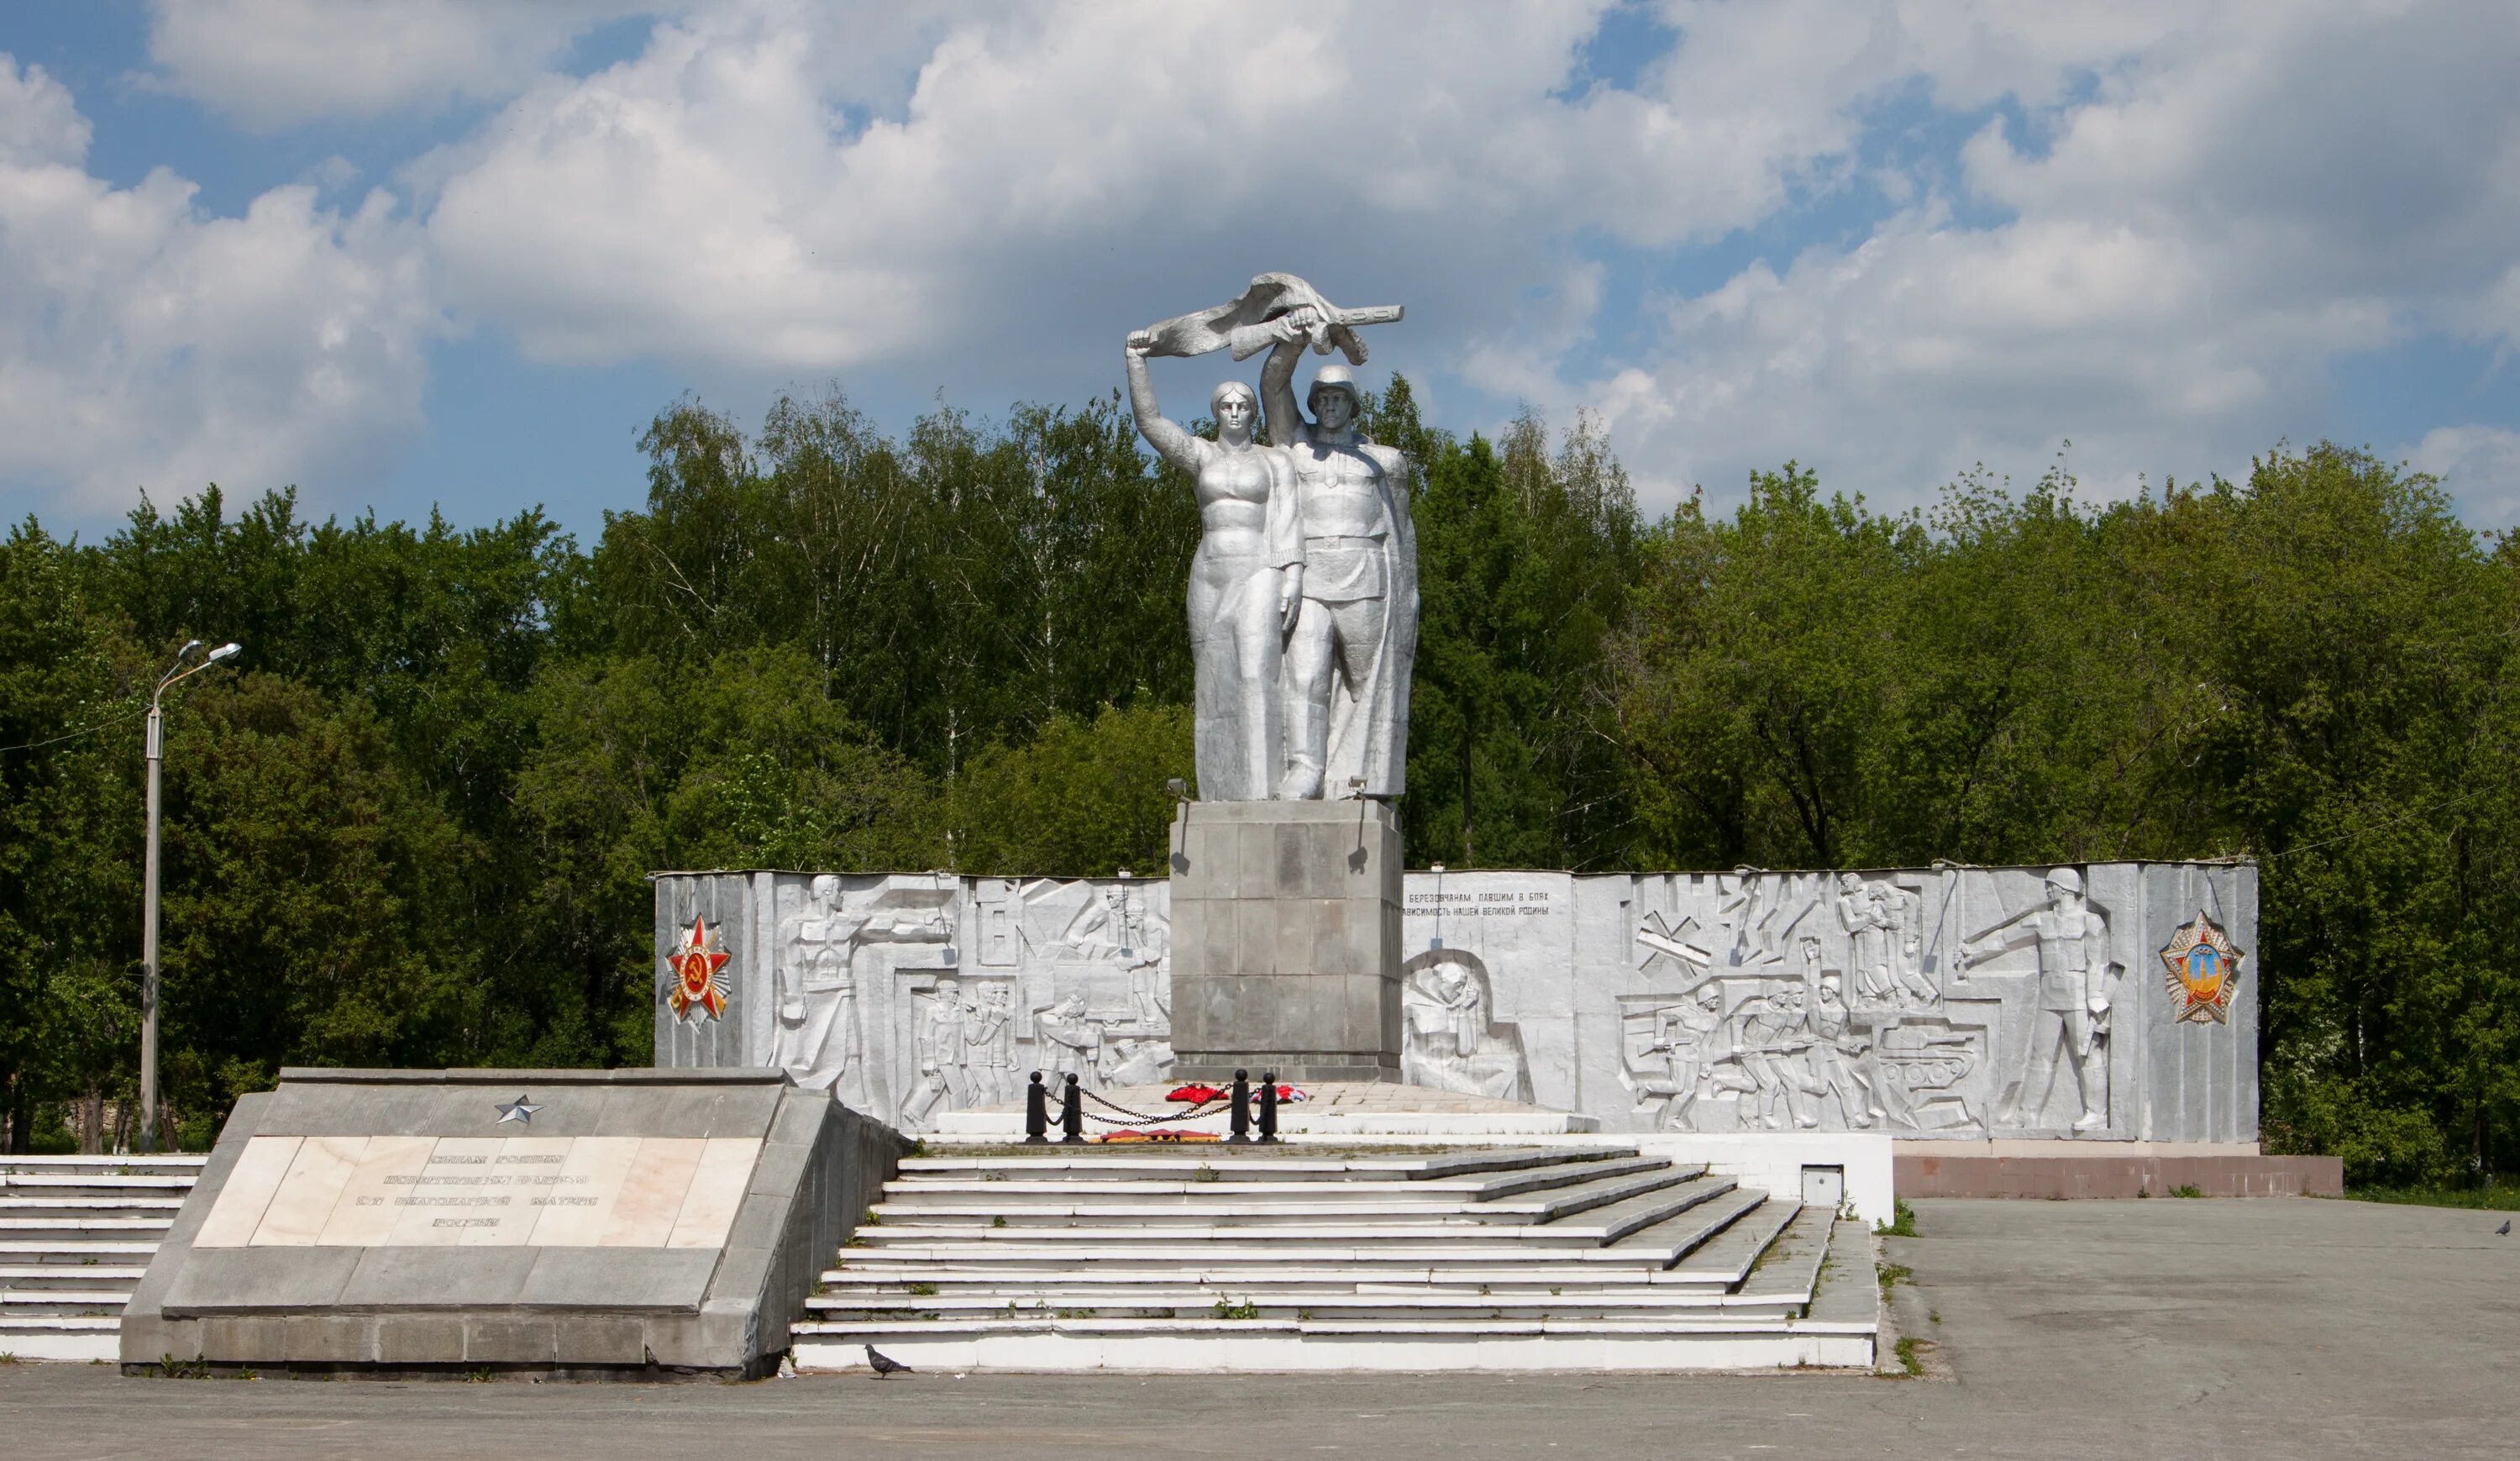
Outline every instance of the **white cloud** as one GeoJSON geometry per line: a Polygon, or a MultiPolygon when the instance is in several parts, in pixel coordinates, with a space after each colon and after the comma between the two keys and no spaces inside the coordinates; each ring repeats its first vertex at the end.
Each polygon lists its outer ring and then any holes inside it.
{"type": "Polygon", "coordinates": [[[328,479],[374,470],[420,422],[426,342],[442,325],[430,307],[418,231],[381,191],[347,213],[318,205],[314,189],[294,184],[261,194],[240,217],[207,217],[194,205],[194,185],[160,168],[132,188],[116,188],[83,170],[87,128],[67,92],[43,72],[0,53],[0,273],[12,286],[0,292],[0,484],[54,495],[74,519],[126,507],[145,484],[162,501],[214,480],[247,492],[303,480],[320,495],[328,479]]]}
{"type": "Polygon", "coordinates": [[[0,164],[28,167],[76,162],[83,159],[93,134],[89,123],[78,112],[70,92],[39,68],[19,68],[13,62],[0,68],[0,164]]]}
{"type": "MultiPolygon", "coordinates": [[[[1803,169],[1847,147],[1858,125],[1822,99],[1827,85],[1757,87],[1717,65],[1661,75],[1648,93],[1613,90],[1557,100],[1599,6],[1501,4],[1446,24],[1406,7],[1324,2],[1298,11],[1077,0],[887,34],[917,76],[898,101],[865,91],[867,68],[839,70],[832,57],[856,31],[816,7],[735,6],[659,27],[644,56],[585,79],[550,78],[518,100],[477,139],[431,161],[429,232],[462,306],[509,325],[543,359],[601,362],[637,354],[793,371],[957,367],[960,377],[1019,364],[1070,372],[1112,355],[1118,335],[1158,315],[1214,302],[1262,269],[1294,269],[1348,299],[1401,299],[1425,326],[1392,334],[1393,360],[1423,372],[1528,317],[1544,348],[1581,338],[1556,307],[1527,307],[1531,285],[1594,279],[1568,242],[1578,228],[1651,247],[1719,236],[1773,211],[1803,169]]],[[[1792,39],[1792,20],[1744,9],[1714,18],[1766,54],[1792,39]]],[[[1831,44],[1851,58],[1865,49],[1859,33],[1831,44]]]]}
{"type": "Polygon", "coordinates": [[[157,85],[210,106],[250,127],[267,128],[324,119],[374,116],[407,109],[433,110],[459,98],[500,100],[518,92],[579,36],[608,21],[659,7],[631,0],[394,0],[387,4],[314,0],[156,0],[149,41],[157,85]]]}
{"type": "MultiPolygon", "coordinates": [[[[1620,87],[1565,96],[1605,0],[1428,9],[1341,0],[1280,8],[1128,0],[827,5],[795,0],[696,0],[660,7],[638,55],[586,77],[555,72],[573,37],[628,5],[209,0],[160,8],[151,42],[161,81],[256,126],[497,99],[494,117],[403,169],[421,238],[386,202],[337,214],[302,190],[277,190],[244,219],[200,219],[173,178],[115,192],[77,172],[86,123],[29,80],[0,94],[0,144],[18,176],[68,167],[90,234],[137,229],[132,280],[256,225],[306,250],[372,341],[354,377],[382,401],[414,399],[432,300],[560,365],[656,360],[701,380],[838,377],[915,400],[940,385],[963,400],[1075,399],[1117,379],[1117,337],[1155,316],[1217,301],[1256,271],[1292,268],[1349,302],[1406,302],[1409,324],[1374,336],[1375,365],[1409,370],[1439,420],[1473,426],[1528,398],[1558,414],[1598,406],[1652,507],[1702,481],[1727,501],[1749,470],[1794,456],[1892,506],[1920,500],[1970,460],[2035,473],[2066,437],[2088,486],[2123,491],[2138,474],[2234,469],[2277,438],[2323,434],[2336,361],[2433,331],[2504,346],[2520,332],[2520,123],[2505,81],[2520,57],[2520,11],[2419,0],[2263,0],[2027,7],[1991,0],[1665,0],[1680,44],[1620,87]],[[1654,292],[1751,231],[1794,241],[1719,278],[1654,292]]],[[[234,325],[255,340],[315,338],[286,308],[234,325]]],[[[69,243],[42,267],[108,272],[116,249],[69,243]]],[[[36,324],[52,356],[74,356],[83,336],[36,324]]],[[[110,281],[57,287],[101,312],[110,281]]],[[[180,358],[235,347],[203,327],[180,358]]],[[[154,341],[120,322],[104,338],[154,341]]]]}
{"type": "Polygon", "coordinates": [[[1730,500],[1750,469],[1794,457],[1890,506],[1919,502],[1972,460],[2034,473],[2066,437],[2087,486],[2131,491],[2138,475],[2233,470],[2279,438],[2322,435],[2335,362],[2438,328],[2509,342],[2520,232],[2520,139],[2506,78],[2520,56],[2520,14],[2459,6],[2303,4],[2196,12],[2179,26],[2102,28],[2063,46],[2047,8],[1988,10],[1916,4],[1896,7],[1897,41],[1936,93],[2034,102],[2033,132],[1992,121],[1960,151],[1960,194],[1919,196],[1859,241],[1749,267],[1718,289],[1668,302],[1667,331],[1653,358],[1614,365],[1591,388],[1641,480],[1667,502],[1693,480],[1730,500]],[[1994,207],[2002,222],[1956,222],[1994,207]]]}
{"type": "Polygon", "coordinates": [[[2498,426],[2467,425],[2432,429],[2408,456],[2408,466],[2439,478],[2469,525],[2508,529],[2520,525],[2520,433],[2498,426]]]}

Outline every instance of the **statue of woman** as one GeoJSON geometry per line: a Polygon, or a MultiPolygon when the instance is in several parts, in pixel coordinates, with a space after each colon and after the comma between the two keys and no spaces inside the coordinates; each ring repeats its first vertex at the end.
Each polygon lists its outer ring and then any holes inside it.
{"type": "Polygon", "coordinates": [[[1259,406],[1254,389],[1239,382],[1226,381],[1210,396],[1217,440],[1196,437],[1161,414],[1146,367],[1153,338],[1143,330],[1129,337],[1125,355],[1137,427],[1158,455],[1193,477],[1203,531],[1192,568],[1187,605],[1194,663],[1194,740],[1199,798],[1206,800],[1270,799],[1283,769],[1280,670],[1284,637],[1299,608],[1302,542],[1291,470],[1283,452],[1254,440],[1259,406]]]}

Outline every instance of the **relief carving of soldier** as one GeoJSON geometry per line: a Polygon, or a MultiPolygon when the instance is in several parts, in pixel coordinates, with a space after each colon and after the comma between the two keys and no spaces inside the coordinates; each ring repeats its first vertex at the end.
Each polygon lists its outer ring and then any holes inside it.
{"type": "Polygon", "coordinates": [[[2073,867],[2056,867],[2046,876],[2048,899],[1965,938],[1958,956],[1962,967],[2005,949],[2037,945],[2039,965],[2039,1000],[2032,1020],[2025,1076],[2008,1093],[1998,1114],[1998,1123],[2015,1126],[2038,1120],[2051,1093],[2060,1057],[2073,1077],[2082,1112],[2072,1129],[2091,1132],[2108,1125],[2107,1041],[2112,1005],[2110,984],[2123,968],[2110,960],[2108,915],[2086,900],[2082,874],[2073,867]],[[2007,932],[2011,936],[1992,950],[1982,945],[2007,932]]]}
{"type": "Polygon", "coordinates": [[[862,1041],[857,957],[863,945],[878,942],[944,942],[952,936],[940,913],[924,919],[847,909],[838,877],[827,874],[813,878],[802,906],[781,919],[777,972],[778,999],[774,1060],[807,1089],[836,1089],[844,1099],[863,1106],[869,1102],[859,1057],[862,1041]]]}

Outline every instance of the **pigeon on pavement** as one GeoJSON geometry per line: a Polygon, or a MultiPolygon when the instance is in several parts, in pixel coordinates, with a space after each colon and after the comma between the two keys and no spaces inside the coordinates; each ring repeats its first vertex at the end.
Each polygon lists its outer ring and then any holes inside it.
{"type": "Polygon", "coordinates": [[[883,1355],[869,1344],[865,1348],[870,1366],[879,1378],[886,1377],[895,1372],[914,1373],[912,1367],[883,1355]]]}
{"type": "Polygon", "coordinates": [[[2506,1236],[2510,1234],[2512,1227],[2511,1220],[2507,1219],[2497,1229],[2497,1236],[2506,1236]]]}

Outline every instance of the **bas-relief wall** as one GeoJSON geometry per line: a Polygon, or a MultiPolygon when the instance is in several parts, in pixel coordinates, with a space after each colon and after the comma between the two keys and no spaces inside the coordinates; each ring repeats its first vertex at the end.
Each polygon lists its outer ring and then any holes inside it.
{"type": "Polygon", "coordinates": [[[656,1064],[782,1066],[807,1087],[835,1090],[845,1103],[913,1133],[931,1128],[942,1112],[1017,1101],[1029,1071],[1042,1070],[1054,1081],[1072,1070],[1088,1087],[1159,1082],[1171,1067],[1169,886],[1162,880],[1012,880],[929,874],[862,875],[746,872],[656,875],[656,1064]],[[710,978],[722,991],[718,1009],[688,993],[710,978]]]}
{"type": "MultiPolygon", "coordinates": [[[[1402,1071],[1409,1082],[1585,1112],[1613,1131],[1875,1130],[1908,1137],[2060,1136],[2186,1141],[2247,1141],[2257,1136],[2256,870],[2248,865],[2118,863],[2041,868],[1644,875],[1425,871],[1407,874],[1402,1071]]],[[[776,1064],[908,1130],[926,1129],[942,1111],[1017,1099],[1025,1072],[1076,1073],[1089,1087],[1155,1083],[1170,1074],[1169,895],[1162,880],[1022,880],[747,873],[658,876],[658,1064],[776,1064]],[[696,990],[723,989],[716,1014],[696,990]]]]}

